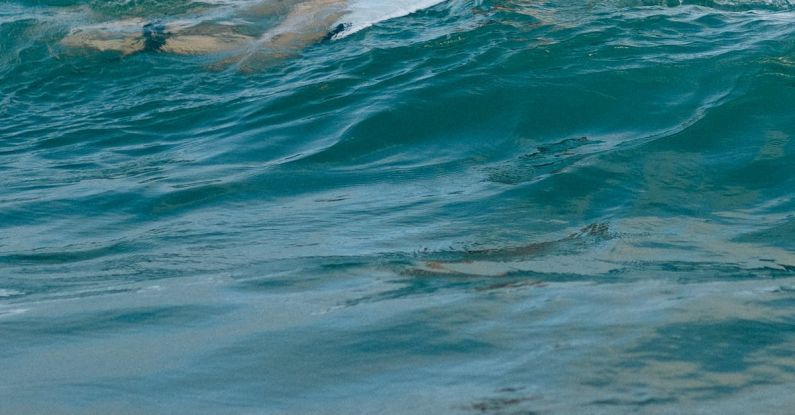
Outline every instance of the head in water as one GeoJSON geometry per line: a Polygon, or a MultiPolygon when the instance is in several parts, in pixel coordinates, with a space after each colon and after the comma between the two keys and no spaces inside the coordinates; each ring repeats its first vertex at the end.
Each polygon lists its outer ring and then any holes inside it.
{"type": "Polygon", "coordinates": [[[166,43],[169,34],[166,30],[166,25],[159,21],[148,23],[143,26],[143,51],[160,51],[166,43]]]}

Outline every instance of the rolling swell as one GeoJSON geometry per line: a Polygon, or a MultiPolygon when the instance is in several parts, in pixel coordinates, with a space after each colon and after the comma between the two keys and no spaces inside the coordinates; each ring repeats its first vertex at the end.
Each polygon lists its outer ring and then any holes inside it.
{"type": "Polygon", "coordinates": [[[0,396],[12,409],[72,413],[92,411],[173,413],[183,411],[214,413],[232,408],[248,413],[343,412],[605,413],[746,408],[772,413],[791,404],[793,316],[793,145],[795,90],[795,17],[788,1],[653,1],[531,2],[515,1],[452,1],[407,17],[385,22],[343,40],[317,45],[255,73],[211,69],[217,57],[145,53],[128,56],[70,50],[58,42],[74,26],[164,15],[197,16],[236,2],[20,1],[0,3],[0,327],[4,373],[20,382],[0,386],[0,396]]]}

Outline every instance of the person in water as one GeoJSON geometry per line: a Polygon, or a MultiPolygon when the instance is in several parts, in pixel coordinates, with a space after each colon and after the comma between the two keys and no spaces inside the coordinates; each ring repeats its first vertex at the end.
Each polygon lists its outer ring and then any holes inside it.
{"type": "Polygon", "coordinates": [[[345,0],[265,0],[240,11],[236,17],[251,19],[282,16],[278,23],[258,36],[240,32],[235,25],[190,21],[146,21],[134,19],[109,25],[89,26],[75,29],[61,41],[63,45],[74,48],[82,48],[100,51],[114,51],[126,55],[143,52],[160,52],[180,54],[204,54],[231,51],[240,52],[222,61],[226,64],[237,63],[243,65],[285,57],[295,54],[310,44],[331,39],[343,32],[346,26],[337,22],[347,13],[345,0]]]}

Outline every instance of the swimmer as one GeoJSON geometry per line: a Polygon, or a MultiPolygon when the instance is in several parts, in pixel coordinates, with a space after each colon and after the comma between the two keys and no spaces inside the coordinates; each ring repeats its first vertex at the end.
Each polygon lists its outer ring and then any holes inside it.
{"type": "Polygon", "coordinates": [[[60,43],[71,48],[117,52],[126,55],[143,52],[159,52],[190,55],[229,52],[234,54],[221,61],[220,65],[236,64],[242,69],[259,66],[273,60],[295,55],[310,44],[338,39],[381,21],[406,15],[441,2],[445,0],[394,0],[381,2],[372,0],[264,0],[230,12],[226,20],[218,20],[218,14],[204,21],[174,19],[155,21],[146,21],[142,19],[131,19],[73,29],[60,43]],[[255,21],[277,17],[278,23],[261,33],[252,33],[238,23],[242,21],[255,21]]]}
{"type": "Polygon", "coordinates": [[[345,0],[271,0],[260,2],[239,12],[237,18],[264,18],[272,16],[284,16],[278,24],[258,37],[240,31],[238,26],[232,24],[174,20],[166,21],[144,21],[140,19],[130,19],[102,25],[88,26],[75,29],[60,42],[67,47],[92,49],[99,51],[115,51],[125,55],[142,52],[161,52],[179,54],[203,54],[251,48],[268,50],[275,55],[289,54],[319,40],[329,39],[341,30],[343,26],[333,27],[333,22],[341,18],[345,10],[345,0]]]}

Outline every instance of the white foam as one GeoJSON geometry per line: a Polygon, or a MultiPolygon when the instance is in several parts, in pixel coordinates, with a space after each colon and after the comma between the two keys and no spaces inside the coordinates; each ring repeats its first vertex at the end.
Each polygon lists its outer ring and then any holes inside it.
{"type": "Polygon", "coordinates": [[[429,8],[438,4],[445,2],[445,0],[350,0],[348,5],[349,13],[341,19],[334,25],[343,24],[348,26],[346,30],[334,37],[337,38],[343,38],[380,22],[408,15],[423,9],[429,8]]]}

